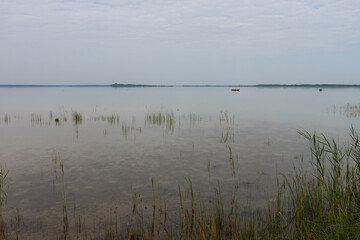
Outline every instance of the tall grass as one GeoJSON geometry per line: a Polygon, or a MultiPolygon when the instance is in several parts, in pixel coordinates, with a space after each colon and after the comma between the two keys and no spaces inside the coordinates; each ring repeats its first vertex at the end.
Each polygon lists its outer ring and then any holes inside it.
{"type": "Polygon", "coordinates": [[[325,135],[311,134],[305,130],[299,132],[309,143],[309,147],[311,155],[312,173],[307,173],[301,168],[296,170],[294,174],[285,177],[282,183],[279,187],[276,212],[271,217],[271,221],[276,234],[298,239],[360,239],[360,226],[359,222],[360,216],[360,155],[359,134],[351,127],[350,136],[350,140],[343,146],[333,139],[328,139],[325,135]]]}
{"type": "Polygon", "coordinates": [[[6,182],[5,182],[8,172],[9,171],[4,170],[3,167],[0,167],[0,209],[1,209],[7,198],[6,187],[6,182]]]}
{"type": "Polygon", "coordinates": [[[8,172],[6,171],[1,167],[0,168],[0,239],[5,239],[6,233],[6,224],[4,220],[2,211],[4,203],[5,203],[7,198],[6,187],[6,182],[5,182],[8,172]]]}

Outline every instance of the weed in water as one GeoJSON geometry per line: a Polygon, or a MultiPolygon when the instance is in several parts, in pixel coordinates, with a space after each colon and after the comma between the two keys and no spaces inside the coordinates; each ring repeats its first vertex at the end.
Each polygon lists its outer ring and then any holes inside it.
{"type": "Polygon", "coordinates": [[[9,114],[5,114],[4,117],[4,122],[7,124],[9,124],[10,120],[10,115],[9,114]]]}
{"type": "Polygon", "coordinates": [[[8,172],[3,169],[3,167],[0,167],[0,239],[5,239],[6,235],[6,224],[4,220],[2,210],[7,198],[6,185],[6,179],[8,172]]]}
{"type": "Polygon", "coordinates": [[[73,110],[72,115],[73,122],[76,126],[77,125],[81,124],[83,119],[81,113],[74,111],[73,110]]]}

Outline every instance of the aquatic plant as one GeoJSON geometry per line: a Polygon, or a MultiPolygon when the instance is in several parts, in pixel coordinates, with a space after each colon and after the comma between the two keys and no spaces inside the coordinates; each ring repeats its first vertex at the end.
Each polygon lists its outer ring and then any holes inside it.
{"type": "Polygon", "coordinates": [[[5,168],[1,167],[0,168],[0,237],[1,239],[5,239],[6,235],[6,224],[3,217],[2,210],[3,206],[7,199],[6,184],[6,178],[8,173],[9,172],[3,169],[5,168]]]}
{"type": "Polygon", "coordinates": [[[60,121],[59,118],[55,118],[54,122],[55,120],[55,125],[58,126],[60,125],[60,121]]]}
{"type": "Polygon", "coordinates": [[[0,209],[4,203],[5,202],[7,198],[6,187],[6,178],[8,174],[8,171],[4,170],[4,168],[2,167],[0,167],[0,209]]]}
{"type": "Polygon", "coordinates": [[[69,229],[69,225],[67,207],[67,201],[65,185],[64,168],[64,166],[63,161],[60,161],[60,168],[62,183],[62,210],[63,222],[62,220],[63,229],[62,234],[63,232],[63,238],[66,240],[68,236],[69,229]]]}
{"type": "Polygon", "coordinates": [[[5,114],[4,117],[4,122],[7,124],[9,124],[11,118],[9,114],[5,114]]]}
{"type": "Polygon", "coordinates": [[[75,125],[81,124],[83,119],[81,113],[74,111],[72,113],[72,118],[75,125]]]}
{"type": "Polygon", "coordinates": [[[170,130],[173,131],[174,129],[174,124],[176,123],[175,119],[174,114],[173,112],[164,112],[166,113],[160,112],[154,112],[152,113],[147,113],[145,116],[145,123],[150,124],[154,126],[160,126],[158,127],[165,125],[166,130],[170,130]]]}
{"type": "Polygon", "coordinates": [[[107,117],[107,120],[110,125],[114,125],[115,123],[119,124],[120,118],[120,116],[119,115],[111,114],[111,115],[107,117]]]}
{"type": "Polygon", "coordinates": [[[358,239],[360,231],[358,220],[360,216],[360,153],[359,134],[351,127],[350,136],[350,140],[346,145],[341,146],[333,139],[328,139],[325,135],[311,134],[305,130],[298,133],[308,140],[311,155],[312,173],[305,172],[302,168],[296,170],[294,174],[286,176],[280,185],[277,200],[277,207],[275,213],[271,218],[271,226],[277,235],[285,234],[297,239],[358,239]]]}
{"type": "Polygon", "coordinates": [[[42,125],[42,116],[39,114],[32,113],[30,116],[30,121],[31,125],[42,125]]]}
{"type": "Polygon", "coordinates": [[[223,143],[227,143],[230,141],[234,142],[235,140],[235,125],[234,116],[229,116],[228,112],[225,111],[220,113],[220,117],[219,119],[222,126],[222,130],[221,141],[223,143]]]}
{"type": "Polygon", "coordinates": [[[195,125],[201,123],[202,119],[202,117],[201,116],[194,113],[190,113],[192,114],[189,114],[189,119],[190,125],[191,127],[195,127],[195,125]]]}

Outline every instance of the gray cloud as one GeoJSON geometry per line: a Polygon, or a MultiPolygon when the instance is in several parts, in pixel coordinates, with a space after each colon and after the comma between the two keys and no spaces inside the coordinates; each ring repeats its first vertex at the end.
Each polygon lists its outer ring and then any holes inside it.
{"type": "MultiPolygon", "coordinates": [[[[230,83],[241,76],[245,78],[244,82],[272,80],[279,76],[284,81],[291,76],[291,72],[284,74],[279,64],[289,56],[298,57],[308,54],[309,59],[314,53],[323,53],[323,57],[336,56],[340,52],[352,52],[354,47],[359,47],[360,33],[360,2],[356,0],[330,1],[321,0],[313,1],[268,0],[248,1],[231,0],[137,1],[66,1],[32,0],[23,1],[3,0],[0,4],[0,49],[2,53],[0,57],[0,83],[11,81],[22,83],[28,81],[50,81],[82,83],[102,81],[106,83],[126,79],[142,82],[191,83],[217,82],[222,75],[230,83]],[[266,68],[263,58],[274,60],[273,70],[266,75],[259,74],[256,69],[266,68]],[[19,67],[22,71],[16,71],[19,67]]],[[[309,68],[316,76],[316,70],[309,68]]],[[[359,77],[355,69],[354,77],[359,77]]],[[[305,69],[309,63],[304,62],[305,69]]],[[[294,72],[300,72],[298,67],[294,72]]]]}

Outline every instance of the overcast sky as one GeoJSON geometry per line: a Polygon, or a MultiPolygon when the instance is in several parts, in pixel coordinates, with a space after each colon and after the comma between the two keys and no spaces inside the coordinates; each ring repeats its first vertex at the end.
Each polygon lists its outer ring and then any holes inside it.
{"type": "Polygon", "coordinates": [[[99,84],[126,83],[163,84],[248,84],[271,83],[360,83],[360,0],[354,0],[145,0],[1,0],[0,5],[0,84],[99,84]]]}

